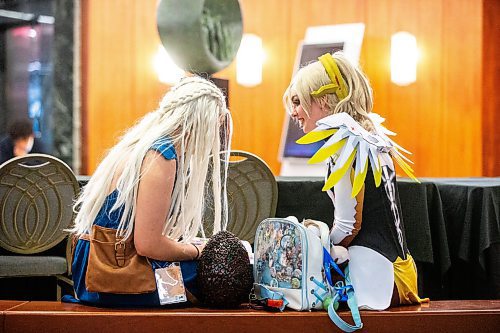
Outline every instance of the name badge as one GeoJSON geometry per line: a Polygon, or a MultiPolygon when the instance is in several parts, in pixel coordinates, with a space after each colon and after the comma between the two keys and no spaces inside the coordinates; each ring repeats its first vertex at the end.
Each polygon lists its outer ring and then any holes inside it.
{"type": "Polygon", "coordinates": [[[183,280],[179,262],[175,262],[164,268],[160,268],[155,270],[155,275],[160,304],[162,305],[169,304],[178,303],[187,301],[186,292],[183,280]]]}

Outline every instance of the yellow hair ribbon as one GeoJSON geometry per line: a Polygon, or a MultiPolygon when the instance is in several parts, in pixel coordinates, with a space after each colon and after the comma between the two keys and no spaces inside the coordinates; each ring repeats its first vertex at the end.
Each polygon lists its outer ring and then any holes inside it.
{"type": "Polygon", "coordinates": [[[316,97],[320,97],[328,93],[335,93],[340,101],[348,96],[348,89],[346,84],[334,59],[330,53],[326,53],[318,58],[321,63],[325,69],[332,83],[325,85],[321,87],[317,90],[312,92],[310,96],[316,97]]]}

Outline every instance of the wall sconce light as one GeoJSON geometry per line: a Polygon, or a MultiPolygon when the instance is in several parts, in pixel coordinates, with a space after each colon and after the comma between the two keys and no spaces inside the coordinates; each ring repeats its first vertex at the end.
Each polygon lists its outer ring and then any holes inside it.
{"type": "Polygon", "coordinates": [[[403,32],[398,32],[392,35],[391,40],[391,57],[390,61],[391,69],[391,81],[397,85],[405,86],[415,82],[417,73],[417,63],[419,56],[416,39],[415,36],[410,33],[401,31],[403,32]]]}
{"type": "Polygon", "coordinates": [[[156,72],[158,76],[159,81],[163,83],[173,85],[177,83],[181,78],[185,76],[185,72],[175,64],[163,46],[159,44],[158,49],[155,55],[153,61],[153,65],[156,72]]]}
{"type": "Polygon", "coordinates": [[[240,46],[236,58],[236,80],[238,84],[249,87],[256,86],[262,82],[262,69],[265,56],[262,45],[262,39],[256,35],[252,34],[243,34],[240,46]]]}

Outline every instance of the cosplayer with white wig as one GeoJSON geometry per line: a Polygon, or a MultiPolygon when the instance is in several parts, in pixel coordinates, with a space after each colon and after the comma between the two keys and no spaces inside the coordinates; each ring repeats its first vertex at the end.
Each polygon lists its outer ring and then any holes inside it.
{"type": "Polygon", "coordinates": [[[396,183],[394,160],[412,178],[418,181],[413,175],[413,170],[405,160],[410,162],[400,151],[407,152],[387,136],[394,134],[381,125],[384,119],[372,112],[373,106],[372,90],[367,77],[340,52],[323,55],[316,61],[300,69],[285,92],[283,98],[284,106],[306,135],[296,142],[304,145],[320,141],[325,143],[311,158],[309,164],[328,160],[323,191],[327,191],[334,205],[334,219],[330,233],[332,246],[331,255],[339,263],[347,262],[348,272],[355,291],[358,306],[363,309],[385,309],[392,305],[418,303],[429,300],[419,298],[417,288],[417,275],[415,263],[407,248],[400,204],[396,183]]]}
{"type": "Polygon", "coordinates": [[[70,230],[79,238],[74,250],[73,275],[75,292],[79,302],[100,305],[150,306],[159,305],[157,292],[129,295],[89,292],[85,287],[85,276],[89,253],[89,243],[88,238],[94,225],[115,229],[117,238],[125,240],[132,238],[138,254],[148,258],[153,268],[164,267],[165,263],[179,260],[186,289],[195,288],[196,262],[205,244],[194,241],[196,236],[206,237],[203,217],[205,207],[213,207],[214,219],[208,229],[215,233],[226,228],[228,216],[226,182],[232,127],[232,120],[222,92],[211,82],[199,77],[189,77],[183,79],[166,94],[157,110],[147,114],[121,138],[99,165],[75,204],[76,216],[74,227],[70,230]]]}

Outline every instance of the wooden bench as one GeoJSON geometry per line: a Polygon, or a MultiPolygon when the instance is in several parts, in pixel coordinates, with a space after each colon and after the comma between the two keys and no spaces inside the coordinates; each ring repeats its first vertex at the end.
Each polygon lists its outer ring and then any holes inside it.
{"type": "MultiPolygon", "coordinates": [[[[254,333],[258,332],[273,333],[325,332],[329,333],[339,331],[324,311],[306,312],[287,311],[280,313],[261,311],[245,308],[234,310],[214,310],[199,308],[177,309],[108,309],[56,302],[30,301],[0,301],[0,333],[23,332],[69,332],[73,333],[82,332],[88,333],[109,332],[117,333],[136,332],[178,332],[182,333],[193,332],[199,333],[220,332],[254,333]]],[[[385,311],[361,311],[365,332],[492,332],[500,332],[500,300],[475,300],[473,301],[433,301],[426,305],[398,307],[385,311]]],[[[341,312],[342,319],[348,319],[349,313],[341,312]]]]}

